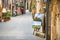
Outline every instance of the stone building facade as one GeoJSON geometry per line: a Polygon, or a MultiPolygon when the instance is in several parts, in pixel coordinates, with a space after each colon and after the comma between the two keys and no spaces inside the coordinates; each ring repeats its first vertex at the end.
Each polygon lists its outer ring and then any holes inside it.
{"type": "Polygon", "coordinates": [[[50,25],[51,30],[50,28],[50,36],[51,34],[50,38],[52,39],[49,40],[60,40],[60,30],[59,32],[60,28],[60,20],[59,22],[60,18],[60,7],[59,9],[60,5],[60,0],[51,0],[51,4],[49,6],[49,11],[51,15],[50,18],[51,16],[50,22],[51,20],[51,27],[50,25]]]}
{"type": "Polygon", "coordinates": [[[0,22],[2,19],[2,0],[0,0],[0,22]]]}

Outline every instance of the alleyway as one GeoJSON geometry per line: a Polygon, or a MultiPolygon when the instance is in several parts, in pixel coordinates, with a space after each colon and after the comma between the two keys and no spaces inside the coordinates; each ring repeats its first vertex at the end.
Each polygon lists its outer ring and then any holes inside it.
{"type": "Polygon", "coordinates": [[[32,34],[33,29],[32,28],[32,22],[31,13],[26,13],[26,14],[14,17],[12,17],[10,21],[6,22],[1,22],[0,25],[0,40],[44,40],[44,39],[37,37],[33,35],[32,34]]]}

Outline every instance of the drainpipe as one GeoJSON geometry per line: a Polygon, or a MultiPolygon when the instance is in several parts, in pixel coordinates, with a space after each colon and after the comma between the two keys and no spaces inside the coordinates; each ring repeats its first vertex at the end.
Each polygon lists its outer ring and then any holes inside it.
{"type": "Polygon", "coordinates": [[[46,23],[46,40],[51,40],[49,39],[48,30],[48,20],[49,8],[49,0],[47,0],[46,7],[46,17],[45,21],[46,23]]]}

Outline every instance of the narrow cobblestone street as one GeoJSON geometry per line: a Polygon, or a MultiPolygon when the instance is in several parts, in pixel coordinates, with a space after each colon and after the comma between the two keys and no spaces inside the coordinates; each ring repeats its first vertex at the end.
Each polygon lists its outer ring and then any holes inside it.
{"type": "Polygon", "coordinates": [[[0,25],[0,40],[44,40],[44,39],[37,37],[33,35],[32,34],[33,29],[32,28],[32,22],[31,13],[26,13],[26,14],[14,17],[11,17],[11,20],[7,22],[1,22],[0,25]]]}

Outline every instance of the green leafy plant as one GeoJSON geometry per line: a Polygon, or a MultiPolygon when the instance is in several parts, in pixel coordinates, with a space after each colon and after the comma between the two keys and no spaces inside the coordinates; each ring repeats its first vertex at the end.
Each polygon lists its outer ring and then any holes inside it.
{"type": "Polygon", "coordinates": [[[10,12],[6,13],[3,13],[3,18],[6,19],[10,19],[10,18],[12,15],[12,13],[10,12]]]}
{"type": "Polygon", "coordinates": [[[7,13],[2,13],[2,15],[3,17],[7,16],[7,13]]]}
{"type": "Polygon", "coordinates": [[[37,29],[38,29],[42,26],[38,25],[33,25],[32,28],[37,29]]]}
{"type": "Polygon", "coordinates": [[[10,17],[9,16],[5,16],[4,19],[10,19],[10,17]]]}
{"type": "Polygon", "coordinates": [[[11,17],[12,15],[12,13],[10,12],[8,12],[7,16],[11,17]]]}
{"type": "Polygon", "coordinates": [[[31,9],[35,8],[35,6],[32,2],[31,9]]]}
{"type": "Polygon", "coordinates": [[[36,37],[37,36],[41,38],[45,38],[45,34],[43,33],[36,33],[36,37]]]}

